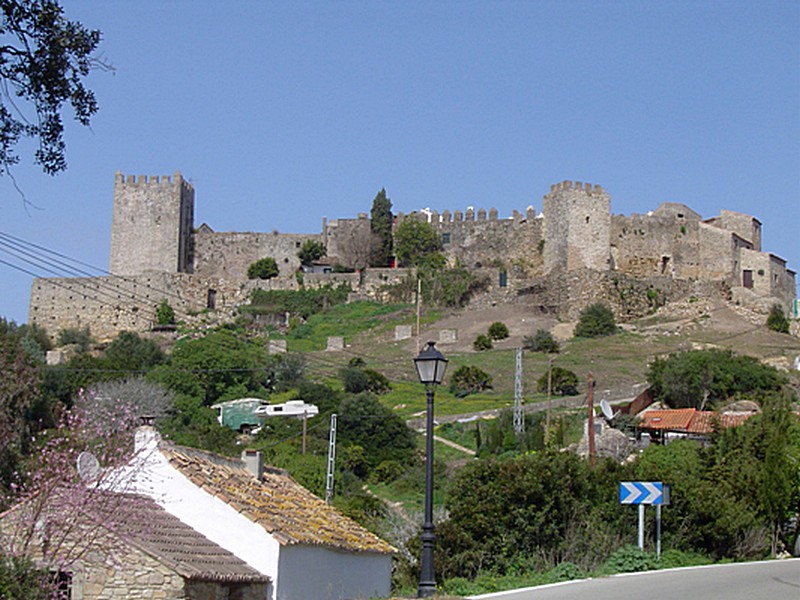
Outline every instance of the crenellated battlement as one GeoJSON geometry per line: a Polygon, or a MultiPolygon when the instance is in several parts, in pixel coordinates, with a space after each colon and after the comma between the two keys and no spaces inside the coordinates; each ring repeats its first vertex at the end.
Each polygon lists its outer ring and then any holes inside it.
{"type": "Polygon", "coordinates": [[[134,175],[130,174],[126,175],[119,171],[115,172],[115,184],[127,186],[150,186],[171,185],[174,183],[180,183],[192,187],[189,183],[183,179],[180,171],[176,171],[173,175],[134,175]]]}
{"type": "Polygon", "coordinates": [[[497,209],[493,207],[487,211],[484,207],[476,210],[472,207],[468,207],[465,211],[457,210],[451,213],[449,210],[445,210],[440,213],[436,210],[424,209],[418,212],[407,214],[399,211],[396,215],[398,222],[402,221],[405,218],[413,216],[415,218],[426,220],[432,224],[437,225],[443,225],[453,223],[498,222],[511,222],[518,223],[526,220],[535,218],[536,214],[534,206],[529,206],[524,214],[514,210],[511,216],[501,219],[497,209]]]}
{"type": "Polygon", "coordinates": [[[583,192],[589,195],[600,195],[606,193],[604,189],[598,184],[585,183],[578,181],[565,180],[559,183],[553,184],[550,187],[550,194],[556,193],[561,191],[570,190],[583,192]]]}

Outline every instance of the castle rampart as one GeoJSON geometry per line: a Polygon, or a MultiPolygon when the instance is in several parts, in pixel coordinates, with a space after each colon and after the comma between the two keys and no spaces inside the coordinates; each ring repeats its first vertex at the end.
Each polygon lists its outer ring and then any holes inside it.
{"type": "MultiPolygon", "coordinates": [[[[645,313],[654,297],[667,301],[702,290],[767,310],[776,301],[788,307],[795,295],[795,275],[781,258],[761,251],[761,223],[749,215],[723,210],[719,216],[706,220],[682,203],[666,202],[647,215],[610,215],[610,197],[600,185],[565,181],[552,185],[538,215],[533,207],[500,219],[496,209],[430,210],[395,217],[396,225],[406,218],[426,219],[440,232],[449,264],[460,264],[490,281],[486,299],[529,302],[534,310],[571,318],[592,301],[607,301],[622,319],[645,313]]],[[[46,328],[54,336],[62,328],[89,326],[96,337],[109,339],[125,328],[142,332],[152,326],[157,305],[166,298],[181,320],[196,322],[232,319],[238,306],[247,302],[253,289],[298,289],[300,261],[296,254],[307,239],[323,242],[330,262],[358,268],[368,265],[375,239],[366,213],[351,219],[324,220],[322,233],[298,234],[243,232],[215,232],[205,224],[193,231],[194,188],[180,176],[125,176],[118,172],[115,178],[110,277],[33,280],[29,320],[46,328]],[[247,279],[248,265],[268,255],[276,259],[281,275],[268,281],[247,279]]],[[[386,285],[405,281],[409,270],[369,268],[359,273],[303,273],[303,285],[310,287],[346,283],[360,294],[381,299],[386,285]]]]}
{"type": "Polygon", "coordinates": [[[302,266],[297,254],[305,240],[322,241],[322,234],[253,233],[215,232],[205,228],[196,232],[194,236],[194,248],[195,256],[194,273],[205,278],[221,278],[237,281],[247,280],[247,269],[253,262],[266,257],[275,258],[281,277],[294,279],[295,272],[302,266]]]}

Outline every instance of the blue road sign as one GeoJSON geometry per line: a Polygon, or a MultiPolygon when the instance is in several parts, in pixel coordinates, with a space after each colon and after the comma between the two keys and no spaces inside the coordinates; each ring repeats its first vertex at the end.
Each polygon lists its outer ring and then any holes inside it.
{"type": "Polygon", "coordinates": [[[620,500],[621,504],[637,504],[654,505],[669,504],[669,486],[665,486],[662,482],[620,482],[620,500]]]}

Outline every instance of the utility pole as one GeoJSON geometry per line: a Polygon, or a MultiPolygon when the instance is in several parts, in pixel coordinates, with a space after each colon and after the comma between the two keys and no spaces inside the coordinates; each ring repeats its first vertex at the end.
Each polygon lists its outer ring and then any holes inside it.
{"type": "Polygon", "coordinates": [[[594,415],[593,398],[594,382],[592,372],[588,372],[588,394],[587,398],[588,410],[588,429],[587,433],[588,437],[588,448],[590,464],[593,468],[596,463],[595,430],[594,432],[594,415]]]}
{"type": "Polygon", "coordinates": [[[551,412],[552,375],[552,356],[548,356],[547,392],[547,408],[545,430],[545,445],[549,444],[550,438],[551,412]]]}
{"type": "Polygon", "coordinates": [[[334,412],[331,416],[329,439],[329,445],[327,466],[325,500],[327,504],[331,504],[334,492],[335,455],[336,445],[337,421],[337,416],[334,412]]]}
{"type": "Polygon", "coordinates": [[[514,391],[515,389],[513,420],[513,425],[515,434],[519,435],[523,434],[525,429],[524,420],[523,404],[524,404],[523,396],[522,363],[522,356],[523,348],[519,347],[516,350],[516,361],[515,382],[514,391]]]}
{"type": "Polygon", "coordinates": [[[421,348],[420,335],[421,307],[421,301],[422,297],[421,292],[421,279],[417,271],[417,280],[416,303],[416,345],[419,350],[421,348]]]}
{"type": "Polygon", "coordinates": [[[305,455],[306,453],[307,431],[307,411],[304,410],[303,415],[302,439],[302,454],[305,455]]]}

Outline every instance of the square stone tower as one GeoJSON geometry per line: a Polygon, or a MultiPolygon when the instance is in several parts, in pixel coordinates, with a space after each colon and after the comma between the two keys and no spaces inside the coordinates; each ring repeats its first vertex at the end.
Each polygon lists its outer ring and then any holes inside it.
{"type": "Polygon", "coordinates": [[[116,275],[136,275],[151,271],[171,273],[182,272],[190,273],[193,269],[192,240],[194,201],[194,189],[177,171],[174,176],[126,176],[117,171],[115,178],[110,260],[110,272],[116,275]]]}
{"type": "Polygon", "coordinates": [[[551,191],[543,197],[544,272],[569,271],[580,269],[589,269],[601,271],[609,270],[610,263],[610,196],[598,185],[585,184],[568,180],[551,186],[551,191]]]}

